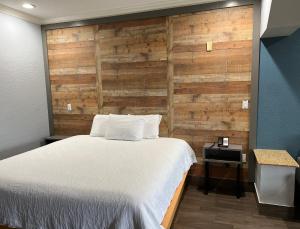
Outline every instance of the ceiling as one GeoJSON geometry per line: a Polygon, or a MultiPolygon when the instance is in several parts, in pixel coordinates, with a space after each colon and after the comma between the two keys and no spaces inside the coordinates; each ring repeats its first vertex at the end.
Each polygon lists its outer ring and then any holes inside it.
{"type": "Polygon", "coordinates": [[[300,15],[299,11],[300,7],[300,0],[262,0],[261,29],[261,37],[266,38],[270,37],[287,36],[291,34],[297,30],[300,26],[300,15]]]}
{"type": "Polygon", "coordinates": [[[222,0],[0,0],[0,12],[2,12],[10,14],[38,24],[49,24],[56,23],[79,20],[103,17],[119,15],[131,13],[142,12],[175,7],[221,1],[222,0]],[[36,5],[36,9],[23,9],[22,4],[26,2],[36,5]]]}

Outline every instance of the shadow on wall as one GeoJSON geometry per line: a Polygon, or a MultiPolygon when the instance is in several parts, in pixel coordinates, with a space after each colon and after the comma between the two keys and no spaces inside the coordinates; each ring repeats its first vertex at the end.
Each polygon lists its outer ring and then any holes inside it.
{"type": "Polygon", "coordinates": [[[38,144],[37,142],[31,143],[25,145],[21,145],[16,147],[4,150],[1,150],[0,155],[0,160],[1,160],[17,155],[25,152],[39,147],[44,145],[45,143],[46,142],[42,141],[38,144]]]}
{"type": "Polygon", "coordinates": [[[300,154],[300,30],[297,31],[288,37],[283,37],[263,39],[261,43],[259,99],[257,141],[257,148],[287,149],[294,157],[300,154]]]}

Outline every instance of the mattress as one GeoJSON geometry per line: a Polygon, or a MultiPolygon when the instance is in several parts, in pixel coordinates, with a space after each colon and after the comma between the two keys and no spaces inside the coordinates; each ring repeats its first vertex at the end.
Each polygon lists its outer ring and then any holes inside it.
{"type": "Polygon", "coordinates": [[[161,229],[160,225],[174,193],[184,174],[196,160],[195,154],[189,145],[183,140],[172,138],[147,139],[140,141],[125,141],[107,140],[103,138],[81,135],[69,138],[4,160],[0,162],[0,224],[12,227],[31,229],[93,229],[97,228],[110,229],[161,229]]]}

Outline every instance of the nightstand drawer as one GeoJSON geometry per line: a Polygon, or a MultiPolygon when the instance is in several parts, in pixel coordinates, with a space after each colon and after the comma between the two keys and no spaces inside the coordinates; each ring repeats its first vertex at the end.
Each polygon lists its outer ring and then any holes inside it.
{"type": "Polygon", "coordinates": [[[219,160],[230,161],[235,161],[240,162],[241,160],[241,151],[230,150],[226,149],[217,149],[213,148],[209,149],[210,148],[206,149],[205,148],[204,155],[205,153],[204,158],[207,159],[219,160]]]}

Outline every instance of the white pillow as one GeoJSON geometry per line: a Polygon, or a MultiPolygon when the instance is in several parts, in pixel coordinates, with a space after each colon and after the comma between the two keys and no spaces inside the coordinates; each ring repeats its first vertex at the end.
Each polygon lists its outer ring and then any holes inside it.
{"type": "Polygon", "coordinates": [[[107,122],[107,128],[106,126],[105,139],[118,140],[137,141],[143,139],[144,125],[144,120],[140,119],[119,119],[112,117],[111,116],[107,122]]]}
{"type": "Polygon", "coordinates": [[[162,117],[161,115],[129,115],[134,117],[137,119],[141,119],[145,121],[144,127],[144,131],[143,138],[148,139],[158,138],[159,136],[159,128],[162,117]]]}
{"type": "Polygon", "coordinates": [[[109,117],[109,115],[95,115],[94,119],[93,120],[92,128],[91,129],[90,136],[97,137],[104,137],[105,135],[107,123],[107,121],[109,117]]]}
{"type": "Polygon", "coordinates": [[[159,128],[162,117],[161,115],[123,115],[111,114],[109,115],[96,115],[94,118],[90,136],[99,137],[104,137],[105,135],[107,126],[112,124],[108,124],[108,120],[116,121],[125,120],[144,120],[144,127],[143,138],[148,139],[158,138],[159,136],[159,128]]]}

